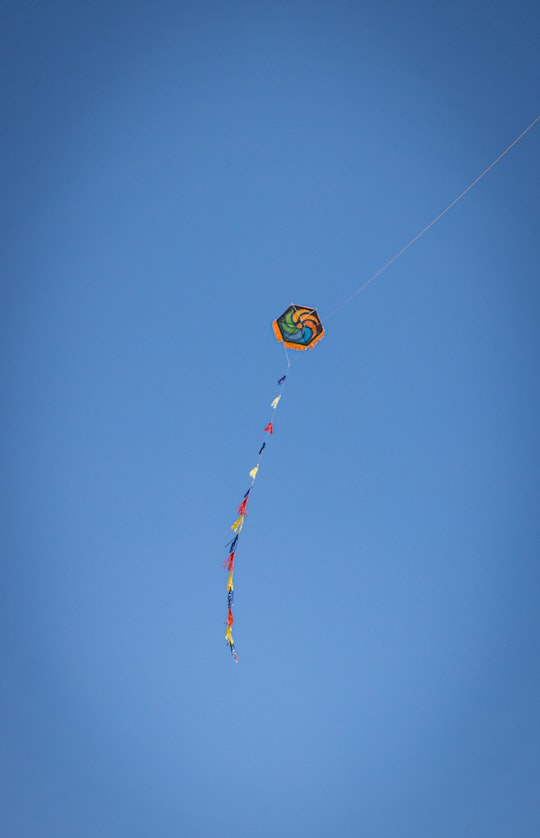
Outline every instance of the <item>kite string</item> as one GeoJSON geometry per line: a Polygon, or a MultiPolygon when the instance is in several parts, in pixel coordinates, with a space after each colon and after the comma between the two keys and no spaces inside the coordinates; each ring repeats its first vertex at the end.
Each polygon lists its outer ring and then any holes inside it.
{"type": "Polygon", "coordinates": [[[403,247],[366,281],[334,309],[325,319],[330,319],[356,296],[363,291],[413,245],[451,209],[508,154],[513,147],[529,132],[540,119],[539,114],[483,172],[479,175],[443,210],[421,230],[403,247]]]}
{"type": "Polygon", "coordinates": [[[290,357],[287,351],[285,344],[283,344],[283,347],[287,363],[287,373],[289,369],[290,369],[291,365],[290,357]]]}

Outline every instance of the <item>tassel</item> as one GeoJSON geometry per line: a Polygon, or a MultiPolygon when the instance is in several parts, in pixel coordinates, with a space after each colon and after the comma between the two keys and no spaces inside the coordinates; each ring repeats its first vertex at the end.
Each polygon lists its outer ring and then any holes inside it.
{"type": "Polygon", "coordinates": [[[248,498],[245,498],[240,505],[237,510],[240,516],[245,516],[249,513],[247,513],[247,508],[248,498]]]}
{"type": "Polygon", "coordinates": [[[259,469],[259,466],[257,465],[249,472],[249,476],[254,480],[256,476],[259,469]]]}
{"type": "Polygon", "coordinates": [[[271,421],[264,429],[264,431],[270,433],[268,434],[273,434],[273,426],[271,421]]]}
{"type": "Polygon", "coordinates": [[[231,529],[238,534],[242,531],[244,520],[244,516],[242,515],[241,514],[231,526],[231,529]]]}
{"type": "Polygon", "coordinates": [[[262,453],[266,446],[266,443],[263,443],[263,444],[259,450],[258,454],[260,455],[262,453]]]}
{"type": "Polygon", "coordinates": [[[281,377],[277,382],[278,385],[282,385],[284,383],[287,376],[285,375],[281,377]]]}
{"type": "Polygon", "coordinates": [[[234,566],[235,553],[233,550],[228,556],[226,560],[224,561],[223,566],[225,568],[230,572],[233,570],[234,566]]]}
{"type": "Polygon", "coordinates": [[[272,402],[270,406],[271,406],[272,409],[276,409],[279,402],[281,398],[281,395],[278,395],[272,402]]]}

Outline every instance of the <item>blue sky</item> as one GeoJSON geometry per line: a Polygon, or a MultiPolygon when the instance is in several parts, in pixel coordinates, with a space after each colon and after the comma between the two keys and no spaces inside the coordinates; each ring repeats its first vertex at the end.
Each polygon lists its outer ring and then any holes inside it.
{"type": "Polygon", "coordinates": [[[380,278],[332,316],[333,311],[472,181],[538,114],[538,7],[533,2],[437,4],[425,2],[154,2],[4,2],[2,9],[2,409],[1,824],[9,838],[140,838],[144,836],[365,836],[369,838],[534,838],[540,830],[539,396],[539,126],[535,126],[488,176],[380,278]],[[312,353],[296,353],[253,495],[236,563],[235,638],[240,660],[235,667],[224,643],[226,545],[285,361],[270,324],[291,302],[317,307],[328,333],[312,353]]]}

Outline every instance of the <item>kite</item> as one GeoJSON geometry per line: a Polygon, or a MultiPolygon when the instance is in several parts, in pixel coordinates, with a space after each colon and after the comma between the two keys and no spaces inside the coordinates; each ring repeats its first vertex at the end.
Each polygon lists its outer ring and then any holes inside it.
{"type": "MultiPolygon", "coordinates": [[[[325,332],[316,310],[305,306],[291,305],[272,324],[276,339],[283,344],[287,360],[287,371],[277,382],[278,386],[283,389],[290,363],[286,349],[302,350],[311,349],[321,340],[325,332]]],[[[269,405],[272,411],[270,420],[264,428],[265,438],[258,452],[258,461],[249,473],[251,482],[237,510],[237,518],[231,526],[234,536],[227,546],[229,550],[224,566],[227,571],[227,616],[225,637],[235,661],[238,662],[232,631],[234,620],[233,616],[234,592],[233,576],[237,546],[247,513],[247,505],[269,437],[274,434],[274,420],[275,412],[282,396],[280,391],[269,405]]],[[[362,292],[384,272],[441,219],[479,183],[540,120],[540,114],[510,143],[504,151],[451,202],[380,268],[331,312],[327,317],[332,317],[358,294],[362,292]]]]}
{"type": "Polygon", "coordinates": [[[301,350],[314,347],[317,342],[323,337],[325,331],[315,309],[291,305],[284,313],[273,322],[272,326],[277,340],[283,343],[286,348],[301,350]]]}
{"type": "Polygon", "coordinates": [[[291,304],[282,315],[271,324],[277,340],[283,343],[287,360],[287,371],[277,381],[280,390],[270,404],[271,413],[268,421],[263,430],[265,437],[258,451],[258,461],[249,473],[251,482],[236,511],[237,516],[230,528],[235,535],[227,545],[228,553],[223,565],[227,573],[227,614],[225,638],[235,662],[239,662],[232,631],[234,621],[233,613],[234,599],[234,576],[235,562],[239,539],[248,512],[247,506],[269,438],[274,434],[275,413],[281,399],[290,364],[287,349],[303,350],[312,349],[325,334],[324,328],[315,309],[291,304]]]}

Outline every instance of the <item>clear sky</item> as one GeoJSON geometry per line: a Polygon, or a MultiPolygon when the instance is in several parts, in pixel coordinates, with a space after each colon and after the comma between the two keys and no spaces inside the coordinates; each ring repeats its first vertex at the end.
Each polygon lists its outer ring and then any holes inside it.
{"type": "Polygon", "coordinates": [[[1,9],[2,124],[1,279],[1,555],[0,832],[10,838],[289,838],[536,838],[540,833],[540,405],[539,401],[540,123],[452,210],[373,284],[332,316],[333,311],[472,181],[539,114],[538,3],[387,1],[74,2],[6,0],[1,9]],[[237,553],[235,623],[238,667],[225,647],[225,545],[253,465],[285,358],[270,324],[291,302],[317,307],[328,333],[312,353],[296,353],[237,553]]]}

